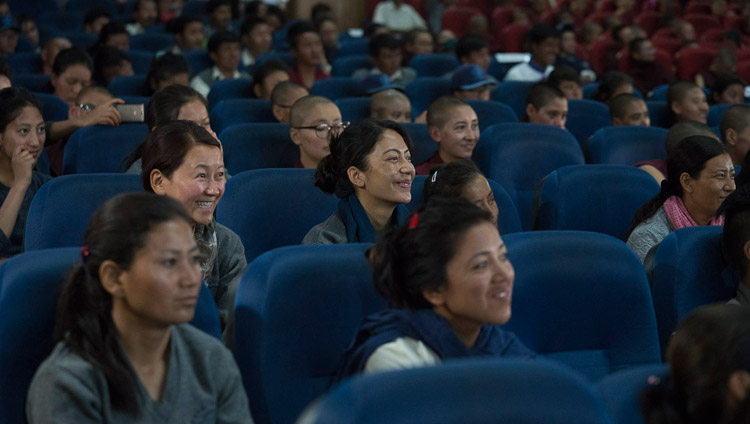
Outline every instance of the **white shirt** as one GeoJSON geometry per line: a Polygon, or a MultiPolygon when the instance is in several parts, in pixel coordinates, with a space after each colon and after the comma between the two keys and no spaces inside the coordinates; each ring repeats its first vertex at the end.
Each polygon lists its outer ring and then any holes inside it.
{"type": "Polygon", "coordinates": [[[400,337],[393,341],[385,344],[377,348],[366,361],[364,372],[369,373],[429,366],[436,365],[442,362],[439,356],[422,342],[418,340],[408,337],[400,337]]]}
{"type": "Polygon", "coordinates": [[[414,8],[408,4],[403,4],[397,8],[395,4],[391,0],[380,2],[376,7],[373,19],[373,22],[384,25],[391,29],[395,30],[406,31],[414,29],[427,29],[426,24],[424,20],[414,8]]]}
{"type": "Polygon", "coordinates": [[[227,79],[231,79],[246,78],[246,75],[236,70],[230,78],[225,77],[217,67],[213,66],[210,70],[210,77],[208,83],[205,78],[207,70],[204,71],[195,76],[190,82],[190,86],[205,97],[207,97],[212,85],[217,81],[227,79]]]}
{"type": "Polygon", "coordinates": [[[523,81],[536,82],[547,78],[554,69],[554,66],[547,66],[543,72],[537,68],[532,66],[529,62],[524,63],[520,63],[512,67],[507,73],[504,79],[506,81],[523,81]]]}

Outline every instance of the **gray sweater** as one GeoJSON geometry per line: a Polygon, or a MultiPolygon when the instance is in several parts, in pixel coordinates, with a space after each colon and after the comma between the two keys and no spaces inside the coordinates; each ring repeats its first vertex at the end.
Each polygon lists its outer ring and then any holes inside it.
{"type": "Polygon", "coordinates": [[[225,423],[252,423],[247,396],[243,387],[240,372],[231,354],[218,340],[187,324],[172,326],[168,369],[162,399],[158,402],[151,399],[142,383],[138,380],[135,388],[141,416],[137,418],[112,409],[107,382],[103,374],[99,369],[70,350],[64,342],[59,343],[37,371],[30,386],[26,409],[29,424],[62,423],[181,423],[192,424],[225,423]]]}
{"type": "Polygon", "coordinates": [[[650,249],[661,242],[667,235],[675,230],[662,206],[657,211],[652,217],[639,224],[630,235],[627,241],[627,245],[635,252],[639,259],[643,262],[650,249]]]}
{"type": "Polygon", "coordinates": [[[247,262],[244,252],[244,247],[239,236],[230,229],[214,221],[217,244],[217,254],[209,275],[205,277],[205,281],[214,296],[217,305],[222,326],[226,323],[234,302],[234,296],[237,285],[247,266],[247,262]]]}
{"type": "Polygon", "coordinates": [[[338,211],[336,211],[325,221],[311,228],[302,240],[302,244],[315,244],[319,245],[328,244],[339,244],[348,243],[347,231],[344,223],[340,216],[338,211]]]}

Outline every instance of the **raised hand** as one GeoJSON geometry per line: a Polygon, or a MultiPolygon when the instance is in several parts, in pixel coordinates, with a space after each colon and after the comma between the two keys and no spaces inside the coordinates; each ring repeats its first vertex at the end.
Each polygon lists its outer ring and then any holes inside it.
{"type": "Polygon", "coordinates": [[[121,123],[121,116],[113,104],[121,104],[125,103],[122,99],[114,98],[97,107],[92,111],[88,113],[82,118],[84,126],[95,125],[107,125],[116,126],[121,123]]]}
{"type": "Polygon", "coordinates": [[[17,185],[21,188],[26,188],[30,185],[32,174],[32,172],[36,159],[26,146],[17,146],[14,150],[11,159],[11,165],[14,175],[14,180],[13,185],[17,185]]]}

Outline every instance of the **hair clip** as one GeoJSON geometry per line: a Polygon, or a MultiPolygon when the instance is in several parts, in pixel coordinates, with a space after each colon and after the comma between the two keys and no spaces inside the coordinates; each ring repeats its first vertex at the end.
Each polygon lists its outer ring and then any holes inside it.
{"type": "Polygon", "coordinates": [[[661,379],[658,376],[654,375],[650,375],[647,380],[648,384],[653,386],[658,385],[661,383],[661,379]]]}
{"type": "Polygon", "coordinates": [[[419,219],[418,214],[419,213],[415,213],[410,219],[409,224],[409,229],[413,229],[417,227],[419,219]]]}
{"type": "Polygon", "coordinates": [[[88,257],[90,252],[89,253],[89,249],[87,245],[85,245],[81,247],[81,253],[83,257],[88,257]]]}
{"type": "Polygon", "coordinates": [[[434,183],[436,182],[436,179],[438,171],[437,170],[435,171],[434,172],[431,177],[431,182],[434,183]]]}

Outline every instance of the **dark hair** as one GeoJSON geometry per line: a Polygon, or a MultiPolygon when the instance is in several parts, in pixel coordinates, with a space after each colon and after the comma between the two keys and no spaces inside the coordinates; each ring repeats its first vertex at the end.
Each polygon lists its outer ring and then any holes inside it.
{"type": "Polygon", "coordinates": [[[396,50],[400,50],[402,46],[402,40],[390,33],[383,33],[373,36],[370,40],[368,46],[368,51],[370,56],[378,56],[382,49],[396,50]]]}
{"type": "Polygon", "coordinates": [[[430,104],[427,110],[426,119],[427,126],[434,126],[441,128],[453,115],[453,110],[458,107],[466,106],[471,107],[470,105],[460,98],[450,95],[447,95],[439,97],[430,104]]]}
{"type": "Polygon", "coordinates": [[[732,305],[716,304],[698,308],[682,321],[671,339],[667,353],[667,359],[670,365],[670,377],[659,384],[648,388],[640,400],[646,424],[721,423],[747,423],[750,416],[750,398],[746,397],[740,404],[731,410],[727,408],[728,381],[733,372],[740,370],[750,371],[750,308],[732,305]]]}
{"type": "Polygon", "coordinates": [[[551,72],[548,78],[548,82],[554,86],[558,88],[561,83],[567,81],[572,81],[579,85],[582,85],[580,76],[578,72],[571,67],[566,65],[555,67],[554,71],[551,72]]]}
{"type": "Polygon", "coordinates": [[[72,47],[67,49],[61,50],[55,58],[52,68],[52,73],[58,76],[65,72],[68,67],[75,65],[81,65],[86,66],[93,74],[93,63],[91,57],[84,51],[76,47],[72,47]]]}
{"type": "Polygon", "coordinates": [[[311,11],[311,20],[315,21],[319,18],[323,16],[329,16],[333,14],[333,8],[328,4],[322,2],[318,2],[312,6],[311,11]]]}
{"type": "Polygon", "coordinates": [[[701,135],[689,136],[681,141],[669,155],[667,161],[667,168],[668,172],[665,180],[661,182],[661,189],[659,193],[639,208],[635,213],[628,236],[636,226],[654,215],[669,197],[674,196],[682,197],[684,191],[679,177],[686,172],[691,178],[696,179],[705,167],[707,161],[726,152],[725,148],[717,139],[701,135]]]}
{"type": "Polygon", "coordinates": [[[126,34],[129,36],[124,24],[116,21],[112,21],[102,27],[99,36],[97,43],[98,46],[104,46],[111,36],[119,34],[126,34]]]}
{"type": "Polygon", "coordinates": [[[354,193],[354,188],[347,175],[347,169],[352,166],[364,171],[368,169],[367,157],[373,150],[377,142],[386,130],[392,130],[398,133],[403,139],[408,149],[413,152],[414,148],[408,132],[399,124],[393,121],[370,118],[366,118],[354,123],[337,136],[333,138],[330,144],[330,154],[319,163],[315,175],[315,185],[325,192],[334,193],[340,198],[344,198],[354,193]]]}
{"type": "Polygon", "coordinates": [[[0,60],[0,75],[4,75],[5,76],[10,80],[12,81],[12,76],[11,67],[6,63],[0,60]]]}
{"type": "Polygon", "coordinates": [[[677,82],[670,84],[667,90],[666,97],[667,107],[671,110],[673,102],[682,102],[689,91],[696,88],[700,88],[698,85],[691,81],[677,81],[677,82]]]}
{"type": "Polygon", "coordinates": [[[227,6],[232,7],[231,1],[229,0],[208,0],[206,3],[206,14],[208,15],[212,14],[215,10],[222,6],[227,6]]]}
{"type": "Polygon", "coordinates": [[[148,2],[153,3],[157,5],[157,0],[136,0],[133,4],[133,12],[135,12],[140,11],[140,10],[142,3],[148,2]]]}
{"type": "Polygon", "coordinates": [[[159,170],[165,177],[170,178],[175,171],[180,167],[191,148],[197,145],[213,146],[220,149],[221,145],[216,139],[202,127],[190,121],[176,120],[161,125],[150,132],[143,144],[142,169],[141,175],[144,191],[153,192],[150,179],[150,175],[153,170],[159,170]]]}
{"type": "Polygon", "coordinates": [[[183,55],[168,52],[164,54],[156,57],[152,60],[147,76],[146,74],[145,91],[149,96],[153,95],[155,91],[154,87],[158,87],[160,82],[178,74],[190,74],[189,66],[187,61],[183,55]]]}
{"type": "Polygon", "coordinates": [[[252,84],[254,89],[257,85],[262,85],[265,79],[271,74],[276,71],[281,71],[289,73],[289,67],[283,60],[279,59],[270,59],[265,61],[261,64],[257,66],[253,75],[253,80],[252,84]]]}
{"type": "Polygon", "coordinates": [[[725,218],[725,222],[723,227],[722,248],[724,257],[728,265],[739,275],[740,279],[744,279],[750,269],[750,265],[744,251],[744,246],[750,239],[750,185],[745,184],[741,185],[738,184],[736,190],[726,198],[722,205],[720,212],[724,214],[725,218]]]}
{"type": "Polygon", "coordinates": [[[649,40],[646,39],[641,37],[637,37],[630,41],[628,45],[628,54],[632,57],[633,54],[635,54],[639,53],[642,45],[643,44],[649,40]]]}
{"type": "Polygon", "coordinates": [[[550,38],[561,39],[561,34],[554,27],[548,24],[540,23],[535,25],[527,32],[526,37],[529,46],[532,45],[541,43],[550,38]]]}
{"type": "Polygon", "coordinates": [[[472,53],[480,50],[484,48],[489,48],[489,42],[485,38],[474,35],[466,35],[458,39],[455,46],[455,52],[456,56],[459,60],[463,58],[468,57],[472,53]]]}
{"type": "Polygon", "coordinates": [[[283,9],[281,9],[278,5],[268,4],[266,11],[266,17],[273,15],[278,18],[283,28],[287,21],[287,16],[283,9]]]}
{"type": "Polygon", "coordinates": [[[467,201],[461,198],[447,198],[438,196],[430,200],[418,211],[418,222],[415,228],[410,228],[412,219],[408,219],[402,225],[386,230],[380,237],[369,253],[370,261],[373,268],[373,281],[375,288],[386,300],[391,308],[416,310],[432,308],[432,304],[423,297],[423,291],[436,290],[447,285],[446,265],[453,257],[459,247],[459,239],[469,229],[478,224],[486,222],[494,225],[492,215],[467,201]]]}
{"type": "Polygon", "coordinates": [[[632,103],[638,101],[643,101],[641,98],[634,94],[626,93],[621,93],[612,98],[609,102],[609,108],[610,116],[613,120],[616,117],[622,119],[624,119],[627,112],[626,108],[632,103]]]}
{"type": "Polygon", "coordinates": [[[621,34],[620,34],[622,30],[628,28],[628,25],[621,25],[623,24],[615,26],[611,30],[611,36],[613,40],[617,43],[621,43],[623,41],[621,38],[621,34]]]}
{"type": "Polygon", "coordinates": [[[438,165],[431,169],[429,176],[425,179],[423,193],[425,203],[435,197],[461,197],[464,188],[467,184],[473,182],[477,177],[484,176],[471,159],[459,159],[451,162],[438,165]]]}
{"type": "Polygon", "coordinates": [[[112,20],[112,15],[106,9],[100,8],[94,8],[87,10],[84,16],[83,23],[85,25],[89,25],[93,23],[98,19],[102,17],[109,18],[107,19],[112,20]]]}
{"type": "Polygon", "coordinates": [[[137,251],[144,247],[149,232],[162,223],[176,219],[191,222],[182,205],[173,199],[148,193],[125,193],[110,199],[97,209],[88,224],[83,240],[88,252],[81,261],[73,266],[62,286],[58,301],[54,335],[55,341],[64,341],[68,348],[103,373],[107,383],[110,401],[113,409],[127,412],[135,416],[140,415],[136,388],[138,380],[119,344],[117,332],[112,317],[112,297],[102,286],[99,276],[100,265],[107,260],[115,262],[120,269],[127,269],[131,266],[137,251]]]}
{"type": "Polygon", "coordinates": [[[165,26],[165,31],[169,33],[176,34],[182,34],[185,30],[188,25],[195,22],[203,23],[203,20],[199,16],[184,14],[179,16],[168,21],[165,26]]]}
{"type": "Polygon", "coordinates": [[[529,90],[527,95],[525,104],[527,105],[531,104],[535,109],[539,110],[551,101],[555,99],[565,99],[564,93],[558,88],[552,85],[548,82],[540,82],[533,85],[529,90]]]}
{"type": "Polygon", "coordinates": [[[269,25],[267,21],[263,18],[256,16],[250,16],[244,20],[241,25],[240,32],[241,35],[245,35],[249,33],[257,26],[263,24],[269,25]]]}
{"type": "Polygon", "coordinates": [[[41,115],[42,105],[40,101],[24,87],[9,87],[4,89],[0,90],[0,133],[4,132],[9,124],[17,118],[22,112],[23,108],[30,106],[38,109],[41,115]]]}
{"type": "Polygon", "coordinates": [[[258,16],[259,14],[259,7],[265,4],[263,1],[259,0],[254,0],[249,2],[245,5],[245,16],[258,16]]]}
{"type": "Polygon", "coordinates": [[[318,33],[313,23],[307,20],[301,20],[296,22],[289,27],[287,31],[287,40],[290,46],[290,48],[295,49],[297,48],[298,39],[302,34],[309,33],[318,33]]]}
{"type": "Polygon", "coordinates": [[[216,30],[211,36],[209,40],[207,45],[207,49],[209,53],[214,53],[218,51],[222,43],[235,43],[240,44],[240,40],[239,36],[232,32],[227,30],[216,30]]]}
{"type": "Polygon", "coordinates": [[[734,85],[739,85],[744,88],[746,84],[743,79],[736,75],[728,74],[730,75],[718,75],[714,83],[711,88],[712,97],[714,101],[718,103],[717,99],[720,99],[722,94],[730,87],[734,85]]]}
{"type": "Polygon", "coordinates": [[[594,99],[606,103],[610,101],[616,91],[621,87],[627,85],[633,85],[633,79],[627,74],[617,71],[611,71],[604,74],[600,79],[598,88],[594,95],[594,99]]]}
{"type": "Polygon", "coordinates": [[[750,125],[750,106],[742,104],[736,104],[727,108],[722,117],[719,125],[720,133],[723,142],[726,144],[726,134],[729,129],[733,129],[737,132],[741,132],[750,125]]]}
{"type": "Polygon", "coordinates": [[[404,39],[405,43],[412,44],[416,42],[417,37],[421,34],[428,34],[433,40],[434,42],[434,38],[432,35],[429,30],[417,28],[409,31],[405,34],[404,39]]]}
{"type": "Polygon", "coordinates": [[[110,82],[105,79],[105,71],[109,68],[120,66],[123,62],[130,62],[128,55],[124,52],[110,46],[102,46],[98,50],[94,59],[94,78],[105,86],[110,82]]]}

